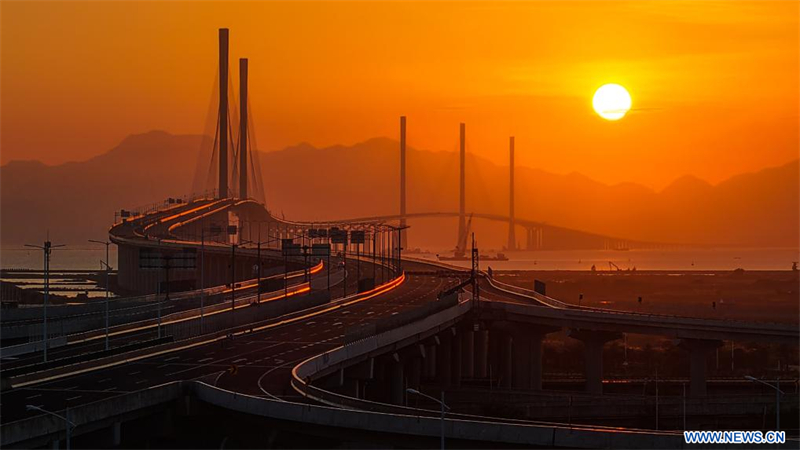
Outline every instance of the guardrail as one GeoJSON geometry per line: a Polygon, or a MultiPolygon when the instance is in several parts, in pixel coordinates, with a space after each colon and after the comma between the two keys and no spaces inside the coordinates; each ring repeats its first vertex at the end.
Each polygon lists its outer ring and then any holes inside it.
{"type": "Polygon", "coordinates": [[[498,281],[486,275],[487,280],[494,288],[512,294],[533,299],[557,309],[568,309],[574,311],[594,312],[624,316],[643,318],[649,320],[677,319],[683,321],[690,321],[694,324],[701,325],[706,324],[710,326],[741,326],[752,329],[774,326],[776,329],[798,327],[794,325],[788,325],[784,323],[772,322],[757,322],[733,319],[711,319],[669,314],[660,314],[621,310],[575,305],[563,302],[530,290],[498,281]]]}
{"type": "Polygon", "coordinates": [[[574,307],[572,305],[559,301],[545,295],[516,286],[500,282],[492,277],[484,275],[491,286],[501,291],[532,299],[551,307],[561,309],[566,309],[574,307]]]}
{"type": "MultiPolygon", "coordinates": [[[[361,361],[366,357],[375,356],[383,349],[404,347],[403,343],[425,339],[426,333],[432,335],[450,326],[471,309],[472,301],[464,300],[416,322],[404,324],[386,332],[353,342],[308,359],[293,368],[291,381],[294,389],[308,399],[352,412],[362,412],[377,417],[387,416],[394,420],[402,420],[407,417],[413,417],[418,422],[427,419],[434,420],[441,415],[439,411],[414,408],[360,399],[332,392],[311,384],[312,379],[361,361]]],[[[531,435],[525,436],[525,432],[540,426],[552,430],[554,439],[545,445],[558,447],[555,436],[556,430],[570,430],[579,434],[583,432],[596,433],[606,438],[628,433],[621,441],[611,444],[611,448],[637,447],[643,445],[639,439],[646,435],[648,439],[662,441],[651,448],[678,448],[683,441],[677,432],[663,432],[612,427],[575,425],[540,421],[530,421],[452,413],[448,413],[446,421],[449,427],[456,423],[469,424],[480,429],[485,440],[487,436],[486,428],[489,423],[508,428],[508,434],[492,435],[488,442],[522,443],[516,439],[529,439],[531,435]]],[[[590,444],[579,439],[568,444],[575,447],[603,447],[609,444],[599,445],[596,440],[590,444]]],[[[467,438],[450,428],[446,433],[448,438],[467,438]]],[[[525,445],[534,445],[528,440],[525,445]]]]}
{"type": "Polygon", "coordinates": [[[353,341],[342,346],[308,359],[295,366],[292,371],[292,386],[302,395],[307,395],[319,389],[307,383],[317,374],[333,366],[346,363],[351,360],[371,353],[394,344],[408,338],[420,339],[421,333],[437,331],[446,323],[453,323],[459,318],[471,310],[473,303],[467,299],[413,322],[407,323],[398,322],[395,328],[357,340],[353,341]]]}
{"type": "Polygon", "coordinates": [[[174,336],[175,342],[129,353],[102,358],[39,372],[30,373],[4,380],[3,389],[21,387],[40,382],[64,377],[121,364],[213,342],[233,336],[251,333],[298,320],[306,317],[335,309],[373,297],[396,287],[405,280],[405,274],[370,291],[356,294],[333,301],[328,298],[326,291],[320,291],[296,298],[290,302],[267,302],[258,307],[246,307],[233,319],[228,320],[227,316],[217,315],[207,319],[204,329],[200,330],[199,323],[176,324],[163,326],[163,335],[174,336]],[[258,316],[270,315],[267,319],[256,320],[258,316]]]}
{"type": "Polygon", "coordinates": [[[458,305],[458,296],[454,295],[440,300],[425,303],[423,306],[402,312],[395,315],[379,319],[376,321],[346,331],[344,339],[345,344],[350,344],[357,341],[362,340],[374,335],[383,333],[392,329],[409,324],[421,319],[435,314],[443,310],[458,305]]]}

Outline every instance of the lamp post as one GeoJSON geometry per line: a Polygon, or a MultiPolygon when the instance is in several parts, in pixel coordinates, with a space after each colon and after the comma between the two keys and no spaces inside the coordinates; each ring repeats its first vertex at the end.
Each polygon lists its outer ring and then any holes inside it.
{"type": "Polygon", "coordinates": [[[66,427],[66,446],[67,450],[71,449],[71,431],[77,426],[68,419],[69,412],[68,407],[65,411],[65,416],[62,416],[56,413],[49,411],[37,406],[33,405],[26,405],[26,411],[38,411],[56,417],[65,421],[66,427]]]}
{"type": "Polygon", "coordinates": [[[49,300],[49,278],[50,256],[53,248],[64,247],[64,244],[54,245],[48,240],[43,243],[43,246],[29,244],[25,244],[25,246],[43,250],[44,255],[44,259],[43,263],[44,267],[44,289],[43,312],[43,354],[44,362],[47,362],[48,337],[47,328],[47,307],[49,300]]]}
{"type": "Polygon", "coordinates": [[[109,274],[110,270],[109,247],[112,242],[94,240],[90,239],[89,242],[105,245],[106,249],[105,272],[105,350],[109,350],[109,274]]]}
{"type": "Polygon", "coordinates": [[[441,392],[441,400],[437,400],[437,399],[412,388],[407,388],[406,391],[407,393],[421,396],[429,399],[439,404],[441,413],[440,417],[441,421],[440,434],[440,448],[443,450],[445,449],[445,412],[451,409],[444,402],[444,391],[441,392]]]}
{"type": "Polygon", "coordinates": [[[744,378],[750,381],[763,384],[775,390],[776,394],[776,431],[780,431],[780,395],[784,393],[780,389],[780,376],[776,380],[776,384],[774,385],[752,376],[745,376],[744,378]]]}
{"type": "Polygon", "coordinates": [[[230,245],[232,250],[231,257],[231,308],[232,314],[235,309],[235,291],[236,287],[235,266],[235,250],[238,244],[234,243],[230,245]]]}
{"type": "Polygon", "coordinates": [[[200,300],[200,333],[203,334],[204,314],[204,300],[205,292],[204,263],[204,255],[205,247],[204,243],[205,231],[205,227],[204,222],[201,227],[201,247],[200,278],[201,287],[200,300]]]}

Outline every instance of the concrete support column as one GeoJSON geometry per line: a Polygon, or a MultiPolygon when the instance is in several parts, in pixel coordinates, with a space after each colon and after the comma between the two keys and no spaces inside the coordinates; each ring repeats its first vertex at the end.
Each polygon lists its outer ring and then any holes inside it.
{"type": "Polygon", "coordinates": [[[706,383],[707,375],[707,358],[711,351],[721,346],[723,342],[715,340],[685,339],[678,345],[689,352],[690,368],[690,395],[693,397],[703,397],[707,395],[707,387],[706,383]]]}
{"type": "Polygon", "coordinates": [[[115,447],[119,447],[121,443],[121,422],[115,422],[112,426],[112,446],[115,447]]]}
{"type": "Polygon", "coordinates": [[[498,335],[499,373],[500,387],[509,388],[512,386],[512,381],[513,365],[512,352],[513,340],[510,334],[506,333],[497,333],[498,335]]]}
{"type": "Polygon", "coordinates": [[[513,343],[512,347],[513,355],[513,362],[512,385],[515,389],[521,389],[526,390],[530,388],[531,384],[531,355],[532,339],[528,336],[517,334],[513,336],[513,343]]]}
{"type": "Polygon", "coordinates": [[[452,383],[456,386],[460,386],[462,376],[463,354],[462,333],[455,333],[455,329],[451,329],[454,333],[452,337],[452,369],[451,373],[452,383]]]}
{"type": "Polygon", "coordinates": [[[344,389],[345,395],[351,396],[355,398],[361,398],[361,381],[356,378],[345,378],[344,389]]]}
{"type": "Polygon", "coordinates": [[[365,398],[364,392],[368,381],[375,379],[375,358],[369,359],[344,369],[342,374],[343,378],[344,391],[349,395],[359,398],[365,398]]]}
{"type": "Polygon", "coordinates": [[[542,380],[542,342],[546,334],[558,331],[558,328],[535,326],[534,327],[517,324],[511,324],[507,326],[513,336],[513,359],[514,363],[513,386],[518,389],[527,389],[541,390],[542,380]]]}
{"type": "Polygon", "coordinates": [[[433,379],[436,377],[437,355],[437,346],[433,344],[426,346],[426,357],[424,365],[425,371],[423,376],[427,379],[433,379]]]}
{"type": "Polygon", "coordinates": [[[462,376],[468,378],[474,378],[474,362],[475,350],[474,346],[475,338],[475,333],[471,328],[462,330],[462,376]]]}
{"type": "Polygon", "coordinates": [[[408,363],[407,372],[407,380],[408,386],[415,389],[419,389],[421,383],[422,367],[425,359],[418,357],[412,357],[408,363]]]}
{"type": "Polygon", "coordinates": [[[545,335],[537,334],[532,336],[530,346],[531,372],[531,377],[530,388],[539,392],[542,388],[542,374],[543,370],[542,361],[542,343],[545,335]]]}
{"type": "Polygon", "coordinates": [[[390,399],[391,403],[397,405],[405,405],[405,391],[404,366],[399,355],[394,353],[388,367],[389,371],[390,399]]]}
{"type": "Polygon", "coordinates": [[[474,376],[480,378],[487,378],[487,366],[488,346],[489,342],[488,335],[489,334],[488,330],[480,330],[474,333],[475,360],[474,363],[474,376]]]}
{"type": "Polygon", "coordinates": [[[586,392],[593,394],[602,394],[603,389],[602,385],[603,375],[603,347],[605,343],[620,338],[622,334],[606,332],[586,330],[569,330],[568,335],[583,342],[584,344],[586,385],[585,386],[586,392]]]}
{"type": "Polygon", "coordinates": [[[448,331],[440,335],[440,344],[437,350],[437,355],[436,376],[442,388],[449,387],[451,382],[451,373],[452,363],[451,359],[452,347],[452,337],[448,331]]]}

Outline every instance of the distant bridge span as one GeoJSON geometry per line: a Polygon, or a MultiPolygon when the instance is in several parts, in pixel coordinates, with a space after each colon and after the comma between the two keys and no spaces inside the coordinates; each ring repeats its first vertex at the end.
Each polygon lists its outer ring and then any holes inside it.
{"type": "MultiPolygon", "coordinates": [[[[498,214],[478,213],[468,213],[475,218],[515,225],[526,229],[527,240],[524,248],[528,250],[573,249],[603,249],[618,250],[654,248],[660,249],[680,247],[682,245],[639,241],[603,235],[549,224],[545,222],[515,218],[498,214]]],[[[397,221],[418,218],[423,219],[461,217],[461,212],[421,212],[391,215],[373,216],[340,220],[336,222],[363,223],[377,223],[397,221]]]]}

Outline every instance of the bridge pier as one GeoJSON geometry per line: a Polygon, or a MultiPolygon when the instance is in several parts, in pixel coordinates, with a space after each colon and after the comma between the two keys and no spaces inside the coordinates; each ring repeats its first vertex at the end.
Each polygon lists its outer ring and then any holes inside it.
{"type": "Polygon", "coordinates": [[[515,166],[514,155],[515,139],[512,135],[509,140],[510,179],[509,202],[509,215],[507,250],[511,251],[517,250],[515,229],[516,228],[515,219],[514,180],[514,164],[515,166]]]}
{"type": "Polygon", "coordinates": [[[462,336],[462,349],[463,353],[461,371],[463,377],[470,378],[474,378],[475,356],[475,333],[471,327],[465,327],[461,328],[460,332],[462,336]]]}
{"type": "Polygon", "coordinates": [[[452,356],[452,333],[448,330],[439,336],[440,345],[438,346],[437,353],[436,377],[443,389],[449,387],[451,382],[452,356]]]}
{"type": "Polygon", "coordinates": [[[451,377],[451,381],[454,386],[461,386],[463,357],[463,335],[455,328],[451,328],[452,338],[452,349],[451,356],[452,360],[451,377]]]}
{"type": "Polygon", "coordinates": [[[122,426],[121,422],[114,422],[111,428],[111,447],[119,447],[121,444],[121,430],[122,426]]]}
{"type": "Polygon", "coordinates": [[[417,344],[403,349],[399,351],[400,357],[404,366],[405,381],[404,382],[404,388],[408,387],[419,388],[421,382],[423,367],[426,361],[427,352],[425,344],[417,344]]]}
{"type": "Polygon", "coordinates": [[[489,357],[490,371],[493,378],[497,379],[500,387],[511,388],[512,370],[512,338],[510,334],[504,331],[492,328],[490,332],[489,337],[490,355],[489,357]]]}
{"type": "Polygon", "coordinates": [[[584,343],[585,367],[585,373],[586,381],[585,388],[586,392],[593,394],[602,394],[603,390],[602,382],[603,380],[603,347],[607,342],[615,340],[621,337],[620,333],[586,330],[569,330],[568,335],[573,338],[579,340],[584,343]]]}
{"type": "Polygon", "coordinates": [[[389,375],[389,387],[390,391],[389,395],[391,403],[397,405],[405,405],[405,377],[403,360],[399,353],[393,353],[388,365],[389,375]]]}
{"type": "Polygon", "coordinates": [[[423,377],[429,380],[433,380],[436,378],[437,356],[437,345],[438,341],[434,338],[434,343],[426,345],[426,358],[423,365],[423,377]]]}
{"type": "Polygon", "coordinates": [[[410,388],[419,389],[421,384],[422,367],[425,360],[424,356],[420,357],[412,357],[409,362],[408,367],[407,383],[410,388]]]}
{"type": "Polygon", "coordinates": [[[547,334],[555,332],[559,330],[558,328],[546,327],[527,327],[517,326],[514,330],[514,356],[515,366],[514,387],[520,389],[530,389],[538,391],[542,389],[542,344],[544,339],[547,334]]]}
{"type": "Polygon", "coordinates": [[[488,330],[481,329],[481,330],[475,332],[474,335],[475,358],[474,365],[474,375],[479,378],[487,378],[487,366],[488,346],[489,342],[488,335],[489,334],[488,330]]]}
{"type": "Polygon", "coordinates": [[[689,352],[690,368],[690,396],[695,397],[703,397],[707,395],[707,386],[706,382],[707,376],[707,358],[710,352],[721,346],[723,342],[716,340],[682,339],[679,346],[689,352]]]}
{"type": "Polygon", "coordinates": [[[344,383],[345,391],[358,398],[365,398],[364,392],[367,383],[375,378],[375,358],[369,358],[369,359],[344,369],[344,383]]]}

